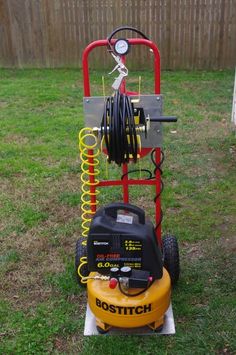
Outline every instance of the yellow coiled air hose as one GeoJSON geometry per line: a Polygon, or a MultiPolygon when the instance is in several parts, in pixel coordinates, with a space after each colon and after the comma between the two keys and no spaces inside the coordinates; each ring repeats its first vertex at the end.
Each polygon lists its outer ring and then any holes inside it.
{"type": "MultiPolygon", "coordinates": [[[[82,221],[82,236],[87,238],[92,217],[95,213],[96,208],[92,208],[93,206],[97,207],[98,203],[97,197],[94,203],[91,200],[91,196],[98,197],[97,196],[99,192],[96,188],[99,182],[97,177],[100,171],[98,170],[99,162],[98,157],[101,151],[97,148],[98,142],[97,138],[93,132],[93,129],[89,127],[82,128],[79,133],[79,147],[81,163],[81,171],[82,169],[81,178],[82,185],[81,187],[82,191],[81,200],[82,204],[81,205],[82,213],[81,217],[82,221]],[[94,143],[87,143],[92,140],[94,140],[94,143]],[[89,168],[93,167],[92,172],[89,168]]],[[[87,281],[81,273],[81,269],[87,262],[87,256],[80,257],[80,263],[77,270],[78,274],[81,279],[81,283],[86,283],[87,281]]],[[[87,242],[86,240],[81,243],[86,246],[87,242]]]]}

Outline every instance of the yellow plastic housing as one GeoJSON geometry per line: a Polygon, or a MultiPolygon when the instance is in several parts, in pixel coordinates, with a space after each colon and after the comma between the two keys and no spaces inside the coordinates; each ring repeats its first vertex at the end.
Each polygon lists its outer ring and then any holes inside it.
{"type": "MultiPolygon", "coordinates": [[[[169,275],[167,271],[163,269],[163,278],[155,281],[150,288],[140,295],[132,298],[121,293],[118,286],[114,289],[109,288],[109,281],[94,280],[90,279],[87,284],[88,300],[89,306],[96,318],[97,326],[105,330],[109,329],[111,326],[123,328],[134,328],[148,325],[150,328],[155,329],[164,324],[164,315],[168,308],[170,303],[171,291],[171,283],[169,275]]],[[[137,293],[140,289],[129,290],[130,293],[137,293]]],[[[96,275],[98,273],[91,273],[90,276],[96,275]]]]}

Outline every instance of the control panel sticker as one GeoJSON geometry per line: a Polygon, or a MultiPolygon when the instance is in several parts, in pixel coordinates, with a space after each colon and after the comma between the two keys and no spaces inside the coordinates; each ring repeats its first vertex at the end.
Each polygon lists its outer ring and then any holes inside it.
{"type": "Polygon", "coordinates": [[[142,251],[142,242],[137,240],[134,240],[128,239],[123,241],[124,245],[123,246],[126,251],[142,251]]]}
{"type": "Polygon", "coordinates": [[[133,216],[121,214],[119,214],[118,213],[116,222],[121,223],[132,224],[133,222],[133,216]]]}
{"type": "Polygon", "coordinates": [[[98,246],[105,246],[103,245],[108,246],[109,244],[109,242],[107,241],[95,241],[97,240],[93,241],[93,245],[98,246]]]}
{"type": "Polygon", "coordinates": [[[94,265],[97,270],[107,270],[112,267],[117,267],[128,266],[132,268],[138,269],[142,269],[143,263],[143,242],[140,240],[138,240],[131,236],[123,236],[119,234],[112,234],[106,239],[104,235],[101,239],[97,238],[93,241],[93,255],[94,265]]]}

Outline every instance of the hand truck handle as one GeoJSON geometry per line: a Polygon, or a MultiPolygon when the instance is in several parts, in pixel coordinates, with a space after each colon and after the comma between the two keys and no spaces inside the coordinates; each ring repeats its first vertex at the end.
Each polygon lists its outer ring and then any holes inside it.
{"type": "Polygon", "coordinates": [[[136,206],[129,204],[125,203],[121,203],[117,202],[119,203],[113,203],[108,206],[105,206],[104,209],[104,214],[114,218],[117,218],[117,214],[118,210],[123,210],[131,212],[138,216],[139,220],[139,223],[144,224],[145,224],[145,212],[140,208],[136,206]]]}
{"type": "Polygon", "coordinates": [[[177,122],[177,120],[178,120],[176,116],[158,116],[160,117],[156,117],[150,118],[150,122],[177,122]]]}
{"type": "MultiPolygon", "coordinates": [[[[130,45],[143,45],[148,47],[153,50],[154,60],[154,93],[156,94],[160,94],[160,56],[158,47],[151,41],[144,38],[127,38],[128,42],[129,40],[130,45]]],[[[109,42],[106,38],[105,40],[98,40],[91,43],[87,46],[83,52],[82,61],[83,76],[84,88],[84,96],[87,97],[91,96],[90,89],[89,67],[88,63],[89,53],[94,49],[98,47],[104,46],[108,47],[106,46],[110,43],[109,42]]],[[[111,41],[110,41],[112,45],[115,43],[115,39],[111,39],[111,41]]]]}

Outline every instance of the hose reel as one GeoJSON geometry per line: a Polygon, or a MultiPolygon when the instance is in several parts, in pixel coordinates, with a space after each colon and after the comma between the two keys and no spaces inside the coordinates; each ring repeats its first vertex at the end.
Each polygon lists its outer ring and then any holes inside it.
{"type": "MultiPolygon", "coordinates": [[[[108,158],[108,162],[114,162],[119,165],[129,162],[130,158],[135,162],[137,161],[138,153],[138,148],[140,145],[140,138],[137,134],[137,130],[139,122],[140,113],[138,110],[134,110],[130,97],[117,91],[113,96],[107,98],[104,105],[104,110],[100,130],[102,139],[104,137],[108,158]]],[[[144,127],[146,131],[146,121],[144,118],[144,127]]]]}

